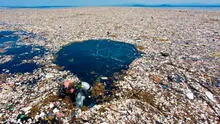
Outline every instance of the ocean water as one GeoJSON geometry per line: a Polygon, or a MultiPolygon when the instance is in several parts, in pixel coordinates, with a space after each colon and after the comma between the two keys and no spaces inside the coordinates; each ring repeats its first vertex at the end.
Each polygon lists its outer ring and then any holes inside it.
{"type": "Polygon", "coordinates": [[[155,5],[151,5],[135,4],[130,4],[132,5],[128,4],[130,5],[111,5],[95,6],[0,6],[0,9],[55,9],[70,8],[74,8],[79,7],[77,8],[84,7],[132,7],[149,8],[153,8],[157,9],[158,8],[165,9],[169,9],[186,10],[210,10],[219,11],[220,9],[220,5],[218,4],[214,5],[216,4],[210,5],[202,5],[198,4],[197,6],[197,4],[189,5],[191,4],[187,5],[188,4],[184,5],[185,4],[181,5],[173,5],[167,4],[155,5]]]}
{"type": "Polygon", "coordinates": [[[35,62],[27,63],[23,62],[26,60],[31,60],[36,56],[42,56],[46,50],[42,47],[38,46],[26,45],[19,45],[16,43],[21,42],[20,36],[28,36],[33,37],[35,36],[30,33],[29,33],[22,31],[0,31],[0,50],[1,48],[0,55],[0,59],[1,59],[7,56],[11,56],[13,58],[9,61],[7,61],[3,63],[1,61],[0,66],[0,73],[20,73],[31,72],[35,69],[39,67],[35,62]]]}
{"type": "Polygon", "coordinates": [[[181,4],[177,5],[179,4],[174,5],[176,4],[171,5],[173,4],[169,4],[153,5],[145,5],[139,4],[135,4],[130,6],[135,7],[148,8],[163,9],[167,9],[182,10],[215,10],[213,11],[218,10],[220,10],[220,4],[211,4],[213,5],[209,4],[207,5],[203,4],[205,5],[201,4],[181,4]]]}
{"type": "Polygon", "coordinates": [[[60,9],[64,8],[68,8],[79,7],[77,6],[0,6],[0,9],[57,9],[62,8],[60,9]]]}
{"type": "MultiPolygon", "coordinates": [[[[151,7],[154,8],[168,9],[177,10],[202,10],[207,11],[205,10],[210,11],[220,11],[220,7],[151,7]]],[[[147,6],[146,8],[148,8],[147,6]]]]}
{"type": "Polygon", "coordinates": [[[20,38],[16,35],[12,35],[16,32],[14,31],[1,31],[0,34],[0,45],[4,44],[6,42],[11,42],[9,41],[13,42],[18,40],[20,38]]]}
{"type": "Polygon", "coordinates": [[[56,63],[57,65],[65,67],[63,68],[72,72],[72,73],[77,75],[80,79],[80,80],[88,82],[91,84],[101,77],[112,77],[115,72],[119,72],[124,69],[128,69],[130,63],[134,60],[140,56],[140,55],[134,45],[129,44],[121,42],[119,42],[108,40],[87,40],[89,41],[80,42],[76,42],[71,44],[64,47],[57,53],[56,63]]]}
{"type": "MultiPolygon", "coordinates": [[[[114,79],[112,79],[115,73],[119,73],[123,70],[127,70],[132,61],[141,56],[137,50],[134,45],[116,41],[108,40],[86,40],[88,41],[79,42],[75,42],[63,47],[60,51],[58,51],[56,55],[56,59],[55,63],[60,66],[64,67],[64,70],[68,70],[77,76],[81,81],[85,81],[89,83],[90,85],[94,86],[96,82],[100,82],[104,84],[103,85],[105,89],[104,93],[106,97],[110,98],[112,94],[113,89],[115,89],[114,85],[113,84],[114,79]],[[103,77],[108,77],[108,79],[103,79],[103,77]]],[[[95,106],[93,105],[98,104],[102,101],[103,101],[102,97],[88,97],[88,92],[84,101],[83,105],[90,107],[95,106]]]]}

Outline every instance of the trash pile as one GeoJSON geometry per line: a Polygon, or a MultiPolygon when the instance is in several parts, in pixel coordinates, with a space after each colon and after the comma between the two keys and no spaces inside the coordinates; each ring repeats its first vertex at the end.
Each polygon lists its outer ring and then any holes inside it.
{"type": "Polygon", "coordinates": [[[64,85],[65,86],[61,87],[60,92],[60,96],[63,98],[65,98],[66,94],[67,95],[72,99],[74,100],[72,101],[75,101],[77,107],[81,107],[83,106],[83,102],[87,96],[88,98],[92,96],[89,95],[90,89],[91,91],[91,86],[86,82],[72,82],[71,80],[67,80],[64,84],[64,85]]]}
{"type": "MultiPolygon", "coordinates": [[[[209,123],[218,124],[220,119],[220,91],[219,58],[220,26],[219,22],[220,18],[220,11],[179,10],[157,9],[131,8],[97,8],[41,9],[43,10],[27,9],[6,9],[0,10],[0,66],[2,69],[0,75],[0,123],[108,123],[209,123]],[[128,64],[125,70],[121,73],[114,73],[112,77],[101,75],[97,76],[97,80],[92,83],[88,81],[81,80],[78,75],[61,66],[55,64],[58,51],[74,42],[86,41],[90,39],[108,39],[116,41],[121,41],[132,44],[142,53],[141,57],[128,64]],[[13,52],[8,53],[12,47],[25,51],[24,47],[32,51],[22,52],[19,55],[22,59],[7,68],[1,66],[3,64],[15,61],[13,52]],[[22,73],[15,71],[11,73],[12,68],[26,63],[34,63],[38,66],[30,72],[24,72],[22,73]],[[108,89],[107,84],[114,82],[112,88],[108,89]],[[30,59],[24,58],[29,55],[30,59]],[[42,46],[45,50],[41,51],[42,46]],[[21,33],[24,31],[30,33],[21,33]],[[3,35],[2,31],[6,31],[3,35]]],[[[76,59],[71,57],[63,62],[71,63],[76,62],[76,59]]],[[[102,54],[109,53],[99,51],[95,55],[106,56],[102,54]]],[[[96,71],[90,71],[87,75],[97,75],[96,71]]]]}
{"type": "MultiPolygon", "coordinates": [[[[40,46],[36,46],[29,44],[25,43],[28,38],[22,39],[23,35],[22,33],[18,33],[18,35],[16,31],[1,31],[1,37],[8,37],[9,39],[5,39],[2,46],[3,49],[0,55],[1,59],[2,58],[0,70],[1,80],[0,78],[1,84],[0,94],[1,102],[1,111],[0,118],[2,122],[19,123],[66,123],[76,116],[74,115],[75,109],[86,108],[91,108],[97,104],[101,103],[104,101],[110,101],[107,99],[111,99],[113,87],[107,87],[107,83],[112,82],[106,77],[100,77],[99,82],[93,83],[93,88],[89,83],[81,81],[76,77],[72,75],[69,71],[61,71],[63,68],[53,64],[54,58],[49,51],[43,50],[44,48],[40,46]],[[24,63],[34,63],[42,66],[34,68],[24,63]],[[13,44],[6,44],[12,41],[12,37],[17,37],[13,44]]],[[[29,32],[25,37],[26,36],[28,37],[29,32]]]]}
{"type": "Polygon", "coordinates": [[[91,108],[96,105],[105,102],[110,101],[108,100],[112,99],[114,90],[116,90],[116,88],[106,86],[105,84],[108,80],[108,78],[106,77],[102,77],[103,80],[99,81],[101,82],[96,82],[92,85],[89,84],[89,83],[81,81],[75,82],[71,80],[67,80],[63,83],[65,84],[61,86],[59,90],[59,96],[60,98],[64,98],[66,97],[70,98],[73,103],[73,105],[77,107],[77,108],[88,107],[86,108],[91,108]]]}

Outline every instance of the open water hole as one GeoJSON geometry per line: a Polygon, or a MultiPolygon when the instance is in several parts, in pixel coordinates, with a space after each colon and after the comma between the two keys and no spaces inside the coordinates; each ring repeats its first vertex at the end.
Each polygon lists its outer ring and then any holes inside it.
{"type": "MultiPolygon", "coordinates": [[[[103,39],[104,40],[90,40],[79,42],[75,42],[63,47],[60,51],[57,52],[56,57],[55,63],[60,66],[64,67],[64,70],[68,70],[77,75],[80,80],[83,81],[88,82],[92,87],[95,83],[100,82],[104,84],[106,90],[111,90],[112,88],[112,80],[103,80],[102,81],[103,77],[110,79],[115,73],[119,72],[120,74],[121,70],[126,70],[130,67],[129,66],[136,58],[140,57],[140,55],[138,51],[134,45],[122,42],[103,39]]],[[[89,105],[92,101],[94,102],[95,100],[87,100],[89,99],[85,100],[85,105],[89,105]]]]}

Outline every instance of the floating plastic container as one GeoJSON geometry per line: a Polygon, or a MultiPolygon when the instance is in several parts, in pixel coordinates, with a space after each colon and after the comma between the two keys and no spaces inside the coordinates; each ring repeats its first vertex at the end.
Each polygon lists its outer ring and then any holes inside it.
{"type": "Polygon", "coordinates": [[[89,83],[85,82],[81,82],[82,88],[84,91],[88,91],[90,88],[91,87],[89,83]]]}

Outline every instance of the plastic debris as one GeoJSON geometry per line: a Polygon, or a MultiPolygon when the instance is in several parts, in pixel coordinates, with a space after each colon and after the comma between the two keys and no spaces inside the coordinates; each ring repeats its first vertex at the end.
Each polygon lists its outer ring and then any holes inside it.
{"type": "Polygon", "coordinates": [[[82,87],[82,84],[77,84],[76,88],[79,89],[83,88],[82,87]]]}
{"type": "Polygon", "coordinates": [[[178,83],[181,83],[186,81],[186,78],[181,76],[177,74],[173,74],[175,75],[168,76],[168,80],[178,83]]]}
{"type": "Polygon", "coordinates": [[[56,116],[59,118],[63,117],[65,115],[61,112],[57,112],[56,116]]]}
{"type": "Polygon", "coordinates": [[[194,94],[189,90],[187,90],[186,93],[187,98],[192,99],[194,99],[194,94]]]}
{"type": "Polygon", "coordinates": [[[31,117],[29,117],[24,114],[20,114],[17,116],[17,120],[23,122],[21,123],[27,122],[27,120],[31,117]]]}
{"type": "Polygon", "coordinates": [[[49,107],[52,108],[54,107],[54,104],[52,103],[50,103],[49,107]]]}
{"type": "Polygon", "coordinates": [[[42,118],[46,115],[44,112],[41,112],[39,116],[42,118]]]}
{"type": "Polygon", "coordinates": [[[24,113],[23,115],[22,113],[19,118],[21,119],[25,117],[24,113]]]}
{"type": "Polygon", "coordinates": [[[162,85],[164,84],[161,85],[163,89],[167,89],[170,88],[166,85],[162,85]]]}
{"type": "Polygon", "coordinates": [[[45,77],[46,79],[53,78],[55,76],[53,74],[49,73],[47,73],[45,77]]]}
{"type": "Polygon", "coordinates": [[[220,79],[218,79],[215,84],[216,87],[220,87],[220,79]]]}
{"type": "Polygon", "coordinates": [[[14,109],[13,104],[8,105],[7,103],[6,107],[9,111],[13,111],[14,109]]]}
{"type": "MultiPolygon", "coordinates": [[[[38,40],[31,37],[19,40],[18,44],[29,45],[39,45],[49,50],[44,54],[39,54],[33,58],[27,57],[35,54],[24,52],[24,58],[17,60],[16,56],[4,55],[0,57],[0,67],[4,69],[0,75],[0,82],[3,82],[0,87],[1,94],[0,113],[0,123],[21,123],[27,116],[31,116],[32,122],[23,122],[26,123],[51,123],[52,118],[59,119],[58,123],[66,123],[72,121],[71,113],[79,109],[73,105],[78,92],[82,92],[86,98],[83,100],[83,105],[90,107],[95,106],[87,111],[77,111],[74,122],[89,123],[124,123],[128,122],[143,123],[195,123],[219,123],[219,81],[215,80],[219,78],[219,71],[218,56],[211,55],[218,52],[220,31],[218,30],[220,25],[215,25],[220,21],[219,16],[220,12],[204,12],[187,10],[182,12],[169,10],[164,10],[132,9],[132,11],[126,12],[131,9],[110,8],[106,9],[93,8],[86,8],[82,10],[52,10],[43,11],[27,10],[31,12],[18,11],[21,16],[17,19],[14,11],[2,10],[0,30],[20,30],[24,29],[43,36],[46,40],[38,40]],[[55,52],[73,41],[73,39],[80,40],[91,38],[97,39],[106,35],[106,31],[112,32],[117,35],[119,40],[139,47],[144,54],[128,65],[129,69],[121,75],[115,73],[112,78],[110,74],[105,74],[109,69],[104,69],[97,63],[87,65],[92,67],[96,65],[102,69],[102,73],[95,69],[91,69],[80,77],[80,73],[71,73],[70,69],[78,69],[85,72],[84,66],[71,67],[69,69],[62,67],[56,67],[52,64],[56,58],[55,52]],[[78,83],[77,77],[94,85],[99,81],[105,86],[92,87],[91,94],[84,93],[83,87],[79,85],[80,90],[74,87],[75,90],[73,94],[64,94],[69,89],[61,88],[62,94],[65,98],[64,100],[57,96],[57,88],[66,80],[70,80],[74,83],[78,83]],[[13,73],[13,69],[1,66],[4,63],[19,61],[13,68],[17,70],[17,65],[33,62],[37,64],[38,68],[34,68],[34,72],[20,73],[13,73]],[[22,109],[31,105],[30,113],[26,114],[22,109]],[[92,76],[91,79],[95,81],[84,80],[86,76],[92,76]],[[8,82],[14,82],[15,86],[10,88],[8,82]],[[111,19],[109,24],[109,18],[116,13],[119,15],[111,19]],[[53,113],[54,108],[60,109],[59,113],[53,113]],[[103,76],[109,76],[107,81],[100,78],[103,76]],[[49,77],[45,78],[46,74],[53,74],[53,78],[49,77]],[[39,117],[42,111],[46,114],[43,118],[39,117]],[[89,95],[97,101],[97,102],[90,101],[89,95]],[[107,89],[107,88],[117,86],[116,90],[107,89]],[[171,80],[166,79],[166,75],[171,75],[171,80]],[[36,78],[36,83],[32,86],[32,80],[36,78]],[[138,98],[146,95],[145,94],[153,94],[140,99],[138,98]],[[111,94],[110,99],[106,99],[106,95],[111,94]],[[6,104],[14,104],[7,109],[6,104]],[[121,24],[122,28],[116,28],[114,27],[121,24]],[[140,43],[132,39],[141,39],[140,43]],[[166,53],[160,53],[161,51],[171,54],[167,57],[166,53]],[[155,76],[148,78],[149,74],[154,74],[155,76]],[[117,83],[108,83],[109,79],[117,83]],[[51,21],[52,19],[63,20],[61,21],[51,21]],[[209,90],[208,97],[204,92],[209,90]],[[100,104],[100,98],[105,102],[100,104]],[[54,107],[50,106],[50,103],[54,103],[54,107]],[[150,19],[153,14],[155,19],[150,19]],[[189,87],[191,92],[186,92],[189,87]],[[138,22],[143,18],[144,22],[138,22]],[[166,43],[172,40],[172,44],[166,43]],[[18,119],[15,117],[22,114],[18,119]],[[102,15],[108,18],[101,18],[102,15]],[[84,28],[79,28],[81,24],[84,28]],[[168,82],[167,86],[163,83],[168,82]],[[74,20],[74,24],[73,22],[67,20],[74,20]],[[108,110],[104,112],[99,110],[108,110]],[[58,28],[62,25],[62,29],[58,28]]],[[[108,56],[107,51],[101,46],[99,46],[96,53],[104,57],[108,56]]],[[[2,53],[6,53],[12,42],[0,46],[2,53]]],[[[124,52],[112,50],[117,56],[110,58],[115,60],[121,57],[119,53],[124,52]]],[[[110,64],[105,62],[101,56],[100,58],[104,65],[109,66],[110,64]]],[[[85,65],[92,59],[84,59],[85,65]]],[[[20,66],[20,70],[28,66],[20,66]]],[[[77,64],[77,58],[75,61],[69,61],[77,64]]],[[[108,68],[114,69],[114,65],[108,68]]],[[[61,59],[63,63],[68,62],[61,59]]]]}
{"type": "Polygon", "coordinates": [[[25,113],[26,115],[28,112],[32,107],[30,106],[28,107],[26,107],[22,109],[25,113]]]}
{"type": "Polygon", "coordinates": [[[101,77],[102,80],[108,80],[108,77],[101,77]]]}
{"type": "Polygon", "coordinates": [[[88,91],[89,90],[91,86],[86,82],[81,82],[82,88],[84,91],[88,91]]]}
{"type": "Polygon", "coordinates": [[[66,95],[64,87],[61,87],[59,90],[59,96],[62,98],[64,98],[66,95]]]}
{"type": "Polygon", "coordinates": [[[0,113],[0,118],[5,114],[1,113],[0,113]]]}
{"type": "Polygon", "coordinates": [[[149,76],[152,80],[153,78],[154,83],[162,83],[162,81],[160,77],[156,75],[152,74],[149,76]]]}
{"type": "Polygon", "coordinates": [[[208,98],[213,102],[217,102],[212,93],[208,91],[205,92],[205,93],[208,98]]]}
{"type": "Polygon", "coordinates": [[[76,106],[78,107],[82,107],[83,106],[83,102],[85,98],[85,97],[82,92],[79,92],[76,97],[76,106]]]}
{"type": "Polygon", "coordinates": [[[59,109],[58,108],[54,108],[53,111],[53,113],[55,113],[59,112],[59,109]]]}
{"type": "Polygon", "coordinates": [[[160,52],[160,54],[164,57],[168,57],[169,55],[169,53],[164,52],[160,52]]]}

